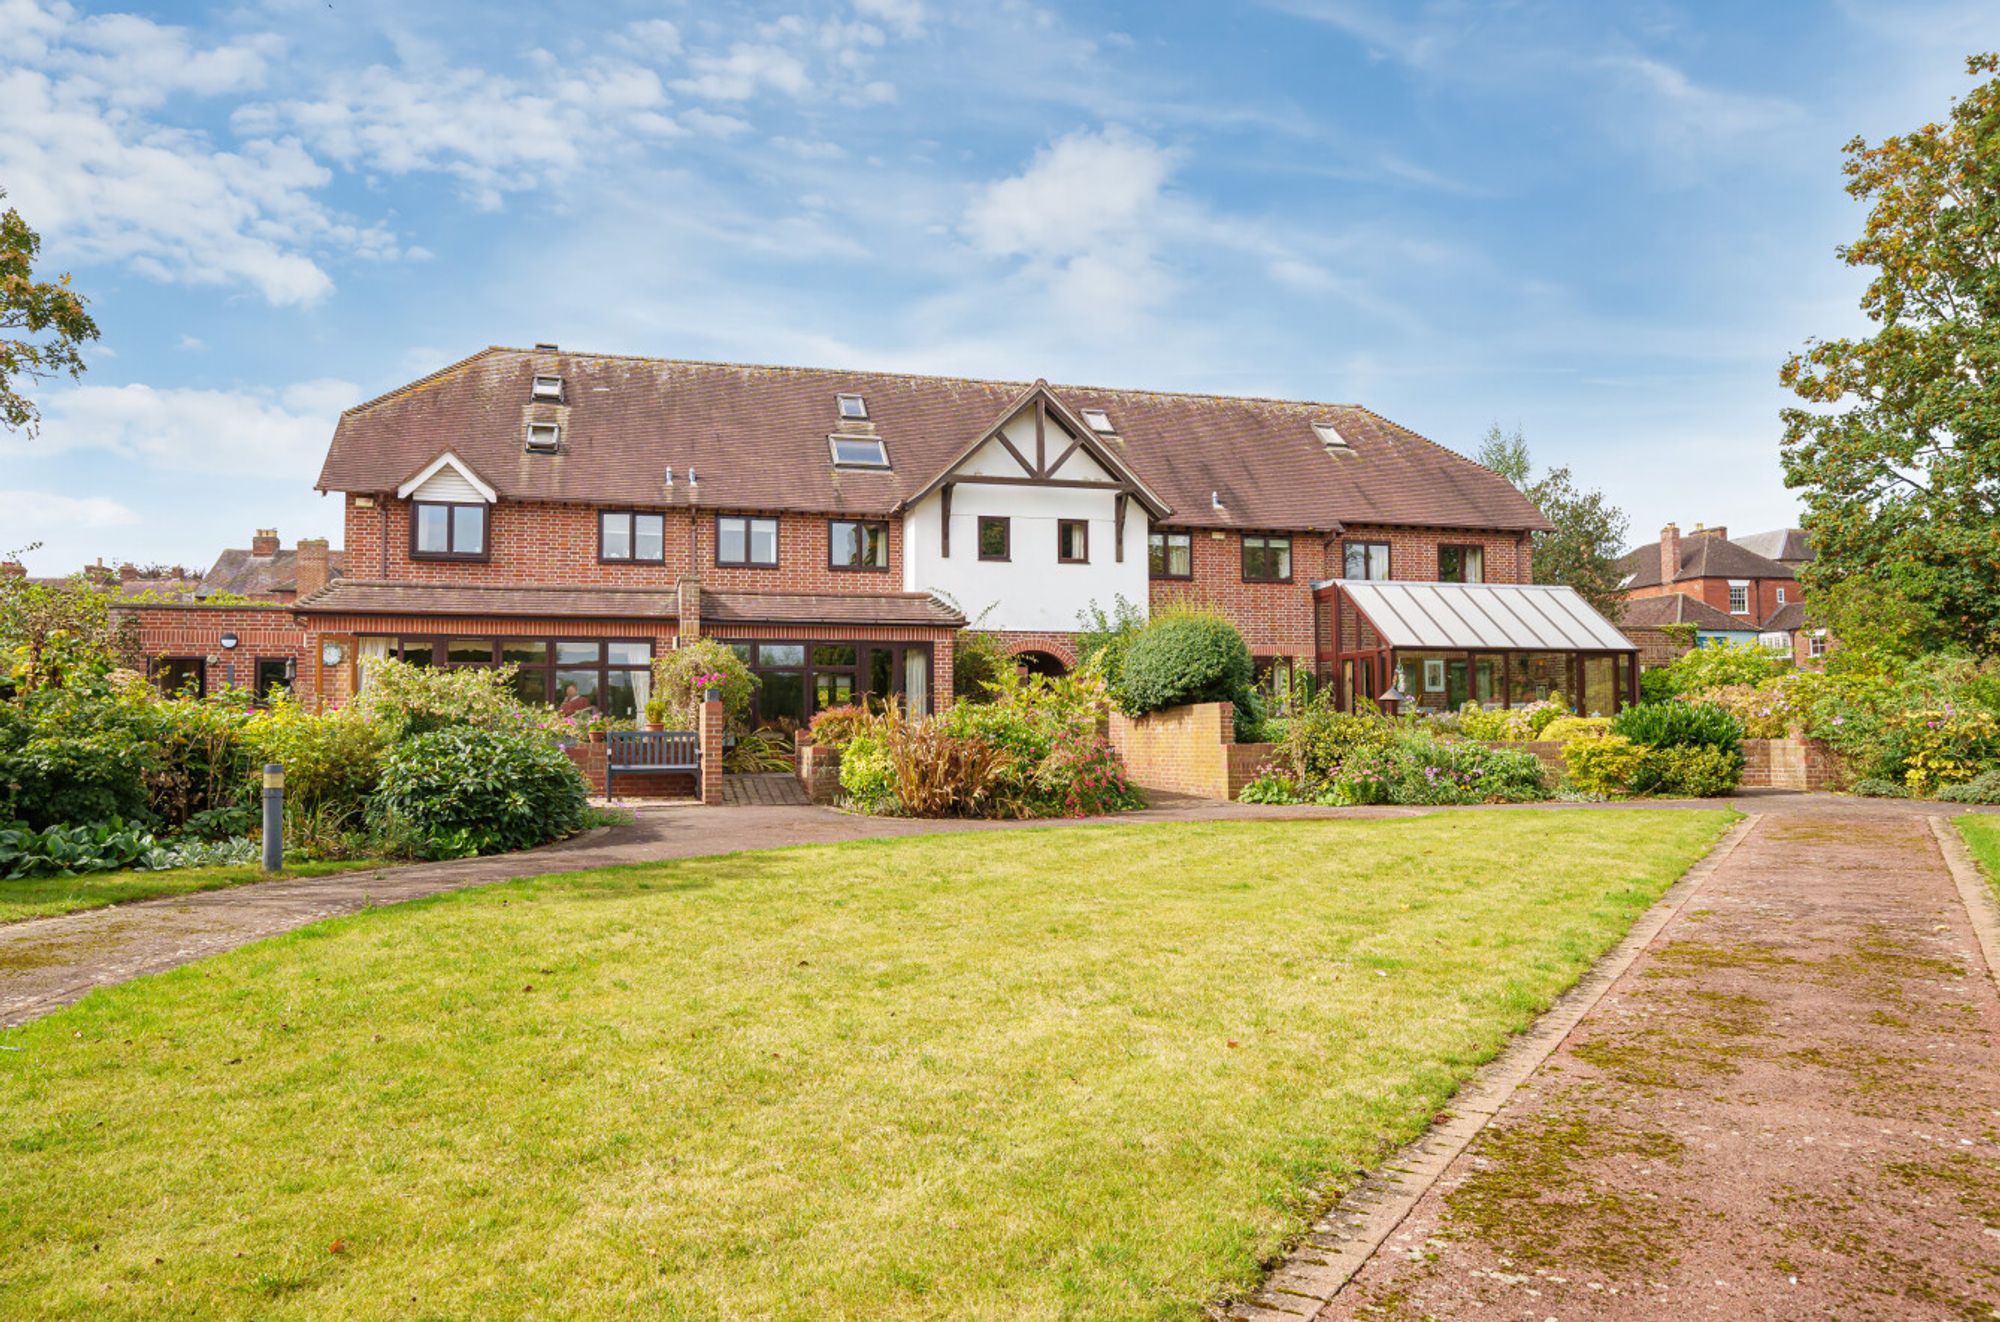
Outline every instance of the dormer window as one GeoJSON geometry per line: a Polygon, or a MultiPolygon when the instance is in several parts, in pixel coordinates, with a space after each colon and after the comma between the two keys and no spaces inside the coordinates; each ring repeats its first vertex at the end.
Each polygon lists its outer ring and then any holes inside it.
{"type": "Polygon", "coordinates": [[[1095,432],[1102,434],[1115,434],[1115,428],[1110,419],[1106,410],[1101,408],[1085,408],[1080,411],[1081,419],[1095,432]]]}
{"type": "Polygon", "coordinates": [[[863,395],[842,393],[837,395],[838,415],[842,420],[867,420],[869,416],[863,395]]]}
{"type": "Polygon", "coordinates": [[[554,454],[560,451],[560,426],[554,423],[532,422],[528,424],[525,446],[526,452],[536,454],[554,454]]]}
{"type": "Polygon", "coordinates": [[[879,438],[866,436],[853,436],[836,434],[828,437],[834,466],[852,468],[889,468],[884,444],[879,438]]]}
{"type": "Polygon", "coordinates": [[[561,402],[564,396],[563,381],[561,377],[538,375],[533,378],[531,398],[536,401],[561,402]]]}
{"type": "Polygon", "coordinates": [[[1352,453],[1352,447],[1335,425],[1329,422],[1316,422],[1312,424],[1314,432],[1322,444],[1330,451],[1352,453]]]}

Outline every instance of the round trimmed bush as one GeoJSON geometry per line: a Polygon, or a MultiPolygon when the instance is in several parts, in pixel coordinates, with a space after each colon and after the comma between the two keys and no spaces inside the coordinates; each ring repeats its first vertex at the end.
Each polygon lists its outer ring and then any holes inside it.
{"type": "Polygon", "coordinates": [[[1179,612],[1157,616],[1128,643],[1122,657],[1119,696],[1131,714],[1138,715],[1172,706],[1213,701],[1230,701],[1249,706],[1252,717],[1259,715],[1251,688],[1254,672],[1249,651],[1239,631],[1220,615],[1195,612],[1179,612]]]}
{"type": "Polygon", "coordinates": [[[380,786],[370,803],[371,821],[400,850],[423,857],[459,857],[529,848],[571,835],[583,825],[588,794],[587,782],[567,755],[539,734],[454,725],[407,738],[390,750],[383,762],[380,786]]]}

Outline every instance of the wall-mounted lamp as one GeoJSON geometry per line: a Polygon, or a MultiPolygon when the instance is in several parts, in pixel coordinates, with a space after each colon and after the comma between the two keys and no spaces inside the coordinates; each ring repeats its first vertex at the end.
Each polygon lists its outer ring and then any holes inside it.
{"type": "Polygon", "coordinates": [[[219,642],[221,647],[226,650],[234,650],[239,644],[239,636],[233,632],[225,632],[220,637],[219,642]]]}

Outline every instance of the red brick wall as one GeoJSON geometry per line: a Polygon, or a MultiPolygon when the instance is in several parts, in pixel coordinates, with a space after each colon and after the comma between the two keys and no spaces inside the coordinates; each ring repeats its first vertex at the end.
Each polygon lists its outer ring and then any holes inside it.
{"type": "Polygon", "coordinates": [[[1271,754],[1271,744],[1234,744],[1232,703],[1216,702],[1168,708],[1134,719],[1113,711],[1108,722],[1108,739],[1124,764],[1129,782],[1141,788],[1219,800],[1233,800],[1271,754]]]}
{"type": "MultiPolygon", "coordinates": [[[[1801,599],[1801,588],[1794,579],[1749,579],[1749,614],[1735,616],[1745,629],[1754,629],[1783,605],[1801,599]],[[1782,589],[1787,601],[1780,603],[1776,597],[1782,589]]],[[[1629,600],[1680,593],[1697,599],[1729,615],[1729,579],[1725,577],[1679,579],[1670,584],[1630,589],[1625,595],[1629,600]]]]}
{"type": "Polygon", "coordinates": [[[120,607],[117,613],[135,621],[138,650],[148,664],[159,657],[201,657],[207,660],[207,683],[211,692],[228,682],[248,690],[255,682],[255,662],[260,659],[284,659],[296,662],[295,695],[303,700],[312,696],[311,639],[288,610],[237,606],[213,607],[191,606],[120,607]],[[224,650],[219,639],[227,631],[238,635],[238,647],[224,650]]]}

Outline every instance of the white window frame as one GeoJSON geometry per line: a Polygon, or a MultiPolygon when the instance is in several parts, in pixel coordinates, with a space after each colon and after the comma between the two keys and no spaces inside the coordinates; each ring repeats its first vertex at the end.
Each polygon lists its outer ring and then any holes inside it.
{"type": "Polygon", "coordinates": [[[562,426],[552,422],[529,422],[527,426],[524,441],[524,450],[529,453],[544,454],[560,453],[562,426]],[[550,444],[543,446],[536,444],[537,433],[546,433],[550,439],[550,444]]]}
{"type": "Polygon", "coordinates": [[[1079,411],[1080,418],[1096,433],[1108,435],[1116,434],[1116,429],[1109,418],[1108,411],[1102,408],[1084,408],[1079,411]]]}
{"type": "Polygon", "coordinates": [[[1782,585],[1775,586],[1775,603],[1780,606],[1787,604],[1786,590],[1782,585]]]}
{"type": "Polygon", "coordinates": [[[1749,615],[1751,610],[1750,599],[1750,582],[1733,580],[1728,582],[1729,602],[1729,613],[1733,615],[1749,615]],[[1739,591],[1742,595],[1742,606],[1737,605],[1739,591]]]}
{"type": "Polygon", "coordinates": [[[839,393],[837,397],[837,415],[844,420],[864,421],[869,419],[869,415],[864,396],[857,393],[839,393]]]}
{"type": "Polygon", "coordinates": [[[1829,647],[1829,642],[1826,630],[1822,629],[1812,630],[1808,635],[1807,648],[1807,654],[1809,658],[1818,658],[1826,655],[1829,647]]]}
{"type": "Polygon", "coordinates": [[[830,459],[835,467],[854,469],[889,469],[891,465],[884,440],[875,436],[844,434],[835,433],[828,436],[830,459]],[[879,460],[845,459],[841,457],[841,447],[843,445],[871,445],[880,456],[879,460]]]}
{"type": "Polygon", "coordinates": [[[561,402],[564,397],[564,385],[562,377],[553,375],[537,375],[533,377],[531,388],[531,399],[538,401],[561,402]]]}

